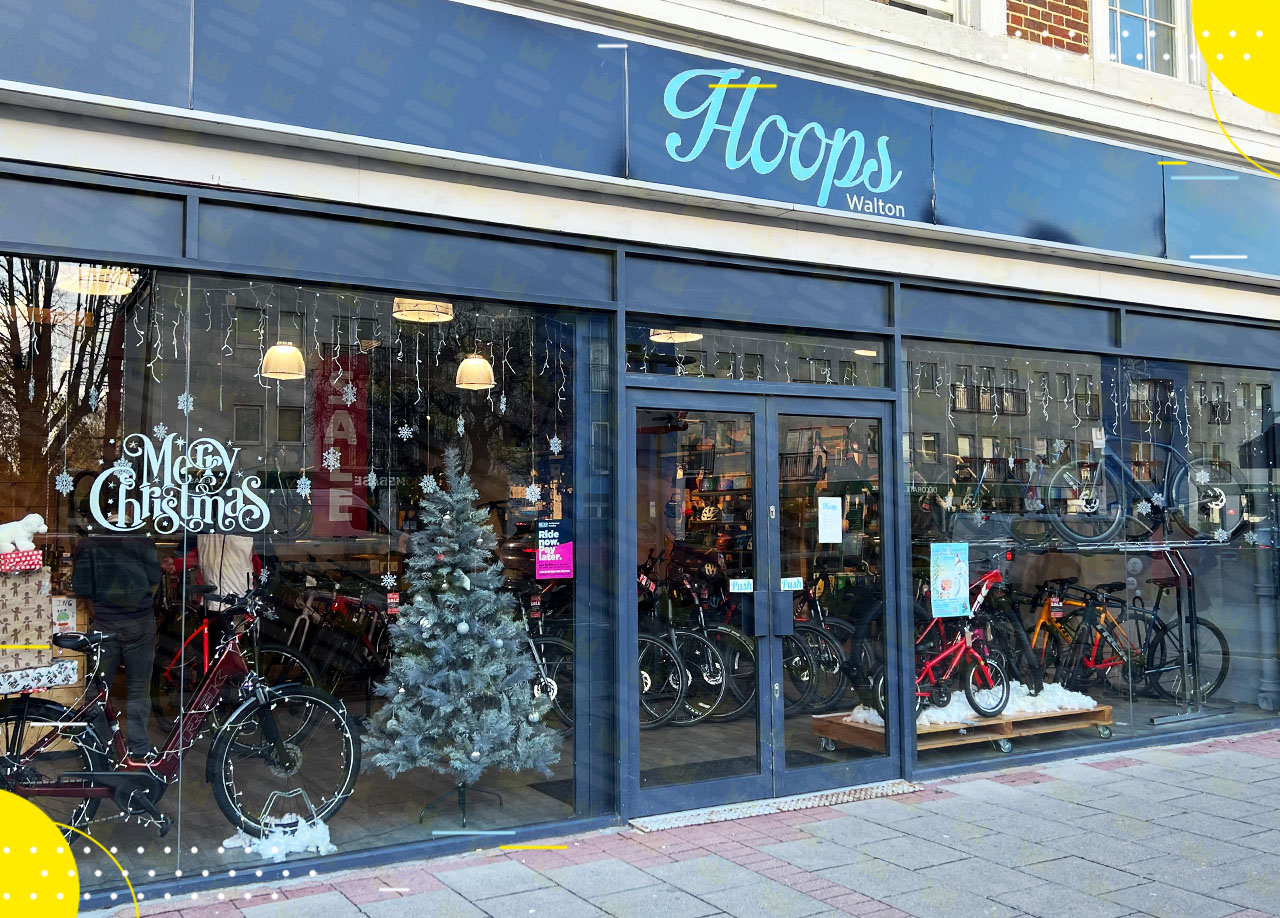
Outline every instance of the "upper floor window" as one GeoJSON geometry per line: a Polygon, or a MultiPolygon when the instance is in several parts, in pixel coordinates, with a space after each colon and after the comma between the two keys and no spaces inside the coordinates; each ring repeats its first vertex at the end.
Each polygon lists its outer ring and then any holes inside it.
{"type": "Polygon", "coordinates": [[[1110,37],[1110,60],[1170,76],[1177,74],[1176,48],[1175,0],[1108,0],[1108,18],[1110,37]]]}

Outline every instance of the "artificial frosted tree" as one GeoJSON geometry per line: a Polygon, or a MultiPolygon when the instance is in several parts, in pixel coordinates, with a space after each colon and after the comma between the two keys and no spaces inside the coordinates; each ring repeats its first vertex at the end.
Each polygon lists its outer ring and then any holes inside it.
{"type": "Polygon", "coordinates": [[[503,566],[495,559],[496,538],[487,513],[475,506],[478,495],[460,465],[459,452],[451,447],[445,454],[445,489],[427,475],[422,481],[425,528],[412,537],[408,571],[412,599],[391,626],[392,657],[387,678],[376,689],[389,702],[373,715],[368,745],[374,762],[393,776],[421,766],[453,778],[456,787],[424,806],[419,822],[429,808],[456,789],[465,827],[467,789],[493,794],[473,786],[485,769],[534,769],[546,775],[559,757],[556,734],[542,722],[551,702],[533,692],[534,665],[524,640],[523,626],[513,618],[514,598],[504,588],[503,566]]]}

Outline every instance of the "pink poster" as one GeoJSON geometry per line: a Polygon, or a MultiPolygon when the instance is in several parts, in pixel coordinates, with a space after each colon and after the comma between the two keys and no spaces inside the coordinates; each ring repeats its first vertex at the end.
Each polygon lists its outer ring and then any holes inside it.
{"type": "Polygon", "coordinates": [[[538,520],[536,528],[536,579],[571,579],[573,575],[573,544],[568,524],[561,520],[538,520]]]}

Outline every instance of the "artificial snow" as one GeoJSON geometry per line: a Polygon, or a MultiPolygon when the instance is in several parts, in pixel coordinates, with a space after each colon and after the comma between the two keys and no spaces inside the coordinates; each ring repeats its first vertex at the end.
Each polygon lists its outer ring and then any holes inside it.
{"type": "Polygon", "coordinates": [[[227,849],[241,848],[246,853],[257,853],[276,862],[281,862],[291,853],[314,851],[322,856],[338,850],[330,841],[330,834],[327,824],[321,821],[309,822],[302,817],[292,814],[287,814],[276,821],[276,826],[261,838],[254,838],[241,830],[221,844],[227,849]]]}
{"type": "MultiPolygon", "coordinates": [[[[1098,703],[1086,694],[1070,691],[1057,683],[1046,684],[1042,692],[1033,697],[1025,685],[1017,681],[1010,683],[1010,699],[1002,715],[1046,713],[1068,710],[1094,709],[1098,703]]],[[[954,692],[950,702],[944,709],[927,705],[917,718],[917,723],[934,725],[954,723],[962,724],[974,720],[977,716],[962,691],[954,692]]],[[[883,727],[884,721],[873,708],[860,705],[842,719],[848,723],[863,723],[883,727]]],[[[988,690],[978,694],[980,703],[987,703],[986,695],[995,691],[988,690]]]]}

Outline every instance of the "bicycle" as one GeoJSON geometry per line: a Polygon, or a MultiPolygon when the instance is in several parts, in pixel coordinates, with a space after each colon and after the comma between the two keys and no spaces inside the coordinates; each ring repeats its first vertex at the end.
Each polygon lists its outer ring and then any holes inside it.
{"type": "Polygon", "coordinates": [[[535,674],[532,683],[535,696],[545,696],[551,701],[553,710],[567,730],[573,727],[574,701],[574,651],[571,643],[559,637],[542,633],[545,619],[542,598],[550,587],[541,587],[536,582],[518,581],[509,584],[516,597],[525,633],[524,639],[529,648],[535,667],[535,674]],[[538,634],[532,633],[536,625],[538,634]]]}
{"type": "Polygon", "coordinates": [[[94,821],[102,801],[111,798],[123,817],[144,818],[166,835],[173,822],[157,808],[166,789],[180,779],[182,759],[204,732],[226,686],[236,683],[238,705],[215,731],[204,769],[217,806],[233,826],[256,838],[277,830],[295,834],[302,826],[332,819],[351,795],[360,769],[360,743],[341,701],[316,687],[269,684],[251,669],[241,644],[255,640],[266,603],[260,589],[243,596],[210,597],[229,605],[221,614],[227,634],[159,750],[141,759],[128,754],[118,715],[99,667],[102,645],[111,635],[101,632],[67,632],[52,637],[55,647],[87,654],[94,664],[84,697],[71,707],[25,694],[0,708],[0,788],[38,802],[54,820],[79,830],[94,821]]]}
{"type": "Polygon", "coordinates": [[[1182,636],[1175,620],[1167,622],[1160,617],[1160,604],[1165,593],[1180,586],[1177,577],[1150,578],[1147,582],[1158,587],[1152,607],[1148,610],[1139,605],[1131,606],[1132,614],[1142,623],[1143,675],[1146,686],[1154,695],[1179,704],[1204,702],[1214,695],[1226,681],[1230,665],[1230,651],[1224,634],[1216,624],[1197,615],[1195,632],[1188,635],[1188,672],[1194,671],[1199,690],[1197,698],[1191,699],[1192,690],[1184,683],[1182,636]]]}
{"type": "Polygon", "coordinates": [[[1078,585],[1076,577],[1048,579],[1038,590],[1034,602],[1037,611],[1030,638],[1033,657],[1038,661],[1046,677],[1066,686],[1097,674],[1103,680],[1115,670],[1119,670],[1127,690],[1142,679],[1143,661],[1142,638],[1135,640],[1128,629],[1133,627],[1134,619],[1123,600],[1110,595],[1126,588],[1123,582],[1101,584],[1092,590],[1078,585]],[[1073,629],[1067,624],[1078,617],[1082,623],[1073,629]],[[1064,674],[1064,661],[1070,663],[1071,674],[1064,674]],[[1111,607],[1119,609],[1118,614],[1112,614],[1111,607]],[[1078,594],[1078,598],[1071,598],[1070,593],[1078,594]]]}

